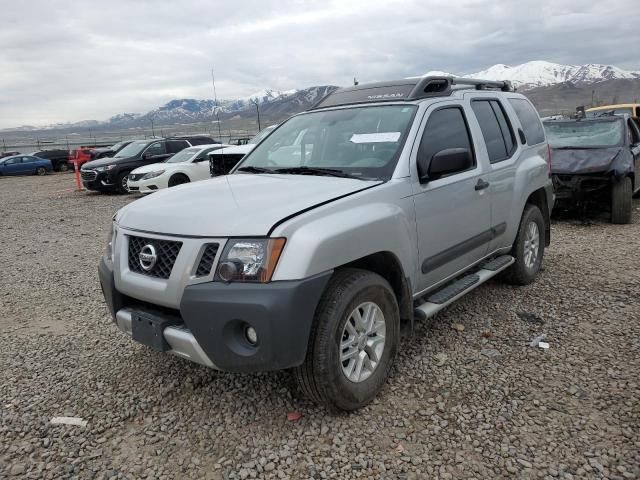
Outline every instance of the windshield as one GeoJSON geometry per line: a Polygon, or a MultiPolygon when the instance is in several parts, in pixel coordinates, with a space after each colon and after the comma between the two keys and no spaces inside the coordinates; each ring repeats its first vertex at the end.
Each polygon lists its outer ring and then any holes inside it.
{"type": "Polygon", "coordinates": [[[113,158],[125,158],[135,156],[139,154],[148,144],[149,146],[149,141],[134,141],[125,147],[116,154],[113,158]]]}
{"type": "Polygon", "coordinates": [[[262,130],[246,143],[250,144],[256,144],[258,143],[267,136],[274,130],[275,126],[271,127],[268,127],[262,130]]]}
{"type": "Polygon", "coordinates": [[[622,120],[604,121],[587,121],[583,120],[574,122],[549,122],[544,124],[550,146],[554,148],[579,147],[584,148],[611,147],[622,145],[623,135],[623,125],[622,120]]]}
{"type": "Polygon", "coordinates": [[[190,148],[184,149],[174,155],[167,160],[166,159],[166,163],[181,163],[190,160],[195,154],[202,149],[198,147],[192,147],[190,148]]]}
{"type": "Polygon", "coordinates": [[[393,172],[403,143],[417,107],[410,105],[386,105],[371,107],[357,107],[337,110],[313,112],[293,117],[272,133],[242,161],[240,168],[252,167],[277,173],[279,169],[302,168],[306,174],[311,169],[329,169],[362,178],[390,178],[393,172]]]}

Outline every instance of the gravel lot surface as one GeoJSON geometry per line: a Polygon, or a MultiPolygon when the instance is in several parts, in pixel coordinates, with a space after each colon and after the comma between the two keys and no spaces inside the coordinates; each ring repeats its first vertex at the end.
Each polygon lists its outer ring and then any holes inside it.
{"type": "Polygon", "coordinates": [[[405,341],[386,388],[373,405],[350,415],[334,415],[290,393],[288,373],[241,375],[216,372],[146,348],[131,341],[112,325],[97,282],[97,268],[111,215],[133,197],[74,192],[70,173],[44,177],[0,178],[0,453],[0,478],[197,478],[218,479],[273,478],[370,478],[393,479],[432,478],[640,478],[640,200],[634,200],[635,224],[617,227],[597,218],[590,226],[573,220],[555,221],[544,270],[536,284],[521,289],[494,282],[481,287],[431,321],[419,324],[415,336],[405,341]],[[49,424],[55,416],[77,416],[87,421],[87,427],[49,424]],[[550,349],[528,346],[533,338],[545,333],[550,349]],[[302,414],[298,420],[287,419],[290,413],[302,414]]]}

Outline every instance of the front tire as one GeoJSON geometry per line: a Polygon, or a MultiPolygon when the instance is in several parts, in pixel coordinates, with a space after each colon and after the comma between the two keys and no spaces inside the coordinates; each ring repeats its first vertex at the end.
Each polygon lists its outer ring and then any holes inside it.
{"type": "Polygon", "coordinates": [[[396,353],[400,329],[399,307],[393,291],[385,279],[372,272],[356,269],[343,269],[334,274],[318,305],[315,316],[305,362],[294,370],[294,377],[301,391],[312,400],[328,405],[332,409],[351,411],[369,404],[384,386],[396,353]]]}
{"type": "Polygon", "coordinates": [[[190,180],[186,175],[182,174],[175,174],[169,179],[168,184],[168,188],[172,187],[190,182],[190,180]]]}
{"type": "Polygon", "coordinates": [[[631,223],[632,215],[632,198],[633,194],[632,189],[632,182],[630,177],[624,177],[612,185],[611,200],[611,222],[614,224],[627,224],[631,223]]]}
{"type": "Polygon", "coordinates": [[[67,172],[69,169],[67,162],[61,162],[58,166],[58,171],[61,172],[67,172]]]}
{"type": "Polygon", "coordinates": [[[116,187],[119,193],[129,193],[127,182],[128,176],[130,172],[129,171],[125,171],[125,172],[120,173],[117,178],[117,183],[116,187]]]}
{"type": "Polygon", "coordinates": [[[542,214],[540,210],[537,206],[531,204],[527,204],[523,213],[515,242],[512,248],[511,255],[515,258],[515,262],[505,271],[504,279],[509,283],[517,285],[526,285],[532,283],[537,275],[541,267],[544,254],[545,242],[545,222],[542,214]]]}
{"type": "Polygon", "coordinates": [[[35,169],[35,174],[39,176],[43,176],[47,174],[46,168],[42,167],[39,167],[35,169]]]}

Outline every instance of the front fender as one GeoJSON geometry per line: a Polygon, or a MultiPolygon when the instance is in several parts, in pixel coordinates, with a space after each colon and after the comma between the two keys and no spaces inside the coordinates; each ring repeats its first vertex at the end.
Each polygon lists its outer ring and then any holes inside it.
{"type": "Polygon", "coordinates": [[[288,280],[305,278],[340,266],[374,253],[391,251],[399,260],[406,276],[414,282],[415,276],[417,244],[414,207],[408,179],[399,179],[328,204],[287,221],[273,232],[273,236],[285,236],[287,240],[282,256],[274,273],[273,280],[288,280]]]}

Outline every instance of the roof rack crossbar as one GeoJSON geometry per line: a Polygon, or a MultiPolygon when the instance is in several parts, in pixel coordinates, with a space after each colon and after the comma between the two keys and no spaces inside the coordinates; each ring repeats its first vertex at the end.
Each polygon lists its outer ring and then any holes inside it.
{"type": "Polygon", "coordinates": [[[513,91],[513,87],[509,81],[496,81],[458,77],[442,76],[428,76],[420,79],[407,97],[408,100],[412,100],[434,96],[446,96],[451,94],[452,87],[457,85],[473,87],[477,90],[497,89],[506,92],[513,91]]]}
{"type": "Polygon", "coordinates": [[[494,89],[498,89],[505,92],[514,91],[511,82],[507,81],[496,81],[477,79],[470,78],[452,77],[452,85],[461,85],[474,86],[477,90],[494,89]]]}

